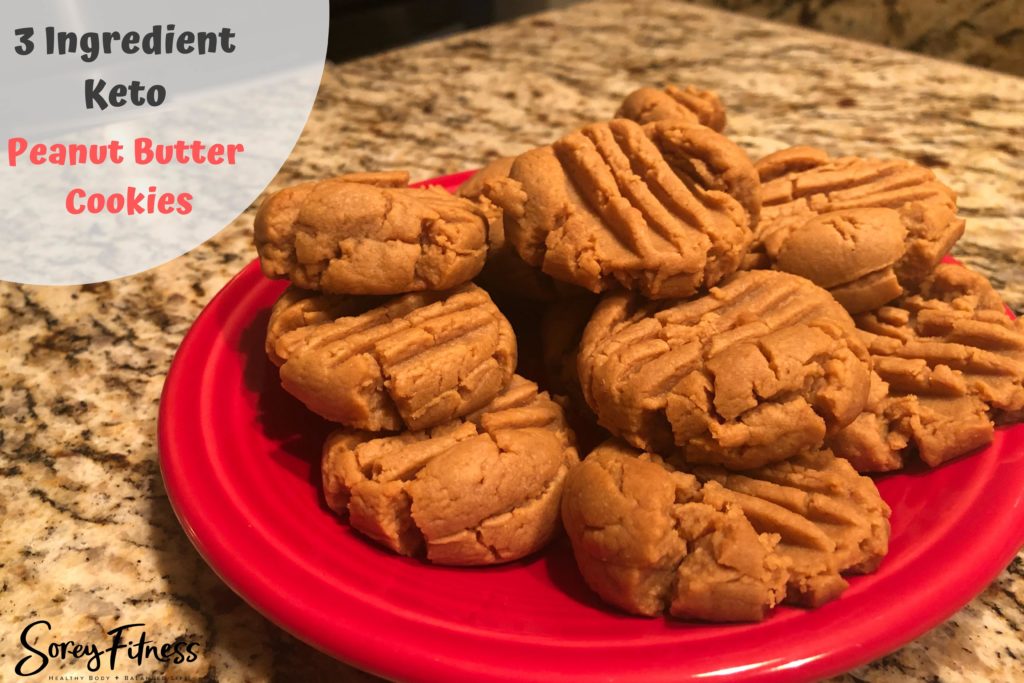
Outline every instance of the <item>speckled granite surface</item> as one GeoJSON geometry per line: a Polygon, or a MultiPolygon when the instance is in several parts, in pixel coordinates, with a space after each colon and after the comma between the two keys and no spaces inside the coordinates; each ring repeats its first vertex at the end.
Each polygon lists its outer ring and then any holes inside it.
{"type": "MultiPolygon", "coordinates": [[[[309,127],[272,187],[343,171],[403,167],[421,178],[475,166],[493,155],[515,153],[580,123],[606,117],[629,89],[647,82],[688,81],[718,89],[730,108],[729,133],[755,156],[792,143],[819,144],[835,152],[903,155],[931,166],[957,190],[969,226],[956,254],[989,275],[1017,311],[1024,309],[1024,150],[1024,81],[680,4],[657,2],[640,5],[608,0],[329,68],[309,127]]],[[[174,518],[159,477],[155,440],[159,393],[175,348],[204,305],[255,254],[250,244],[251,211],[198,249],[156,270],[112,283],[74,288],[0,287],[0,670],[0,680],[11,680],[14,662],[24,654],[17,642],[22,628],[33,619],[48,619],[61,639],[98,640],[113,625],[145,621],[155,637],[199,642],[202,651],[195,663],[141,666],[146,671],[223,681],[364,680],[366,676],[315,652],[271,625],[228,590],[200,560],[174,518]]],[[[849,674],[845,681],[1008,680],[1024,678],[1024,560],[1019,556],[984,593],[944,624],[899,651],[849,674]]],[[[81,664],[65,671],[88,673],[81,664]]]]}
{"type": "Polygon", "coordinates": [[[1018,0],[857,0],[690,0],[698,3],[799,25],[840,35],[1024,76],[1024,12],[1018,0]]]}

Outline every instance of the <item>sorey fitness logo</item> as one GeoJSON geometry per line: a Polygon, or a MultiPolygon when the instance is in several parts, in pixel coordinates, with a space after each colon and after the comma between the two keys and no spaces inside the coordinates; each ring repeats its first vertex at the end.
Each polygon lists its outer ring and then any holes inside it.
{"type": "MultiPolygon", "coordinates": [[[[146,632],[146,624],[134,623],[117,626],[107,632],[108,640],[97,642],[78,642],[71,640],[61,640],[54,632],[49,621],[37,620],[27,625],[21,632],[20,643],[25,654],[16,664],[14,670],[19,677],[42,675],[55,662],[84,663],[89,672],[98,673],[126,672],[147,662],[155,662],[180,664],[196,661],[201,651],[199,643],[179,638],[171,642],[162,642],[151,638],[146,632]]],[[[122,680],[133,680],[132,675],[118,676],[122,680]]]]}

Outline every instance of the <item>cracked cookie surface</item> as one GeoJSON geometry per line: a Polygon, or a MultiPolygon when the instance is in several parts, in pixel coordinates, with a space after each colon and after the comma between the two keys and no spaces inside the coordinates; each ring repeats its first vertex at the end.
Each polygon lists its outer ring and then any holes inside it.
{"type": "Polygon", "coordinates": [[[325,443],[322,470],[325,496],[330,509],[346,515],[354,528],[396,552],[406,555],[424,553],[429,561],[442,564],[469,565],[493,564],[517,559],[544,547],[559,525],[559,503],[565,476],[578,463],[573,434],[566,424],[561,408],[534,384],[516,375],[508,389],[479,411],[428,430],[384,436],[348,430],[335,431],[325,443]]]}
{"type": "Polygon", "coordinates": [[[717,93],[709,90],[702,90],[691,84],[681,88],[670,84],[661,90],[649,87],[641,88],[629,94],[623,101],[616,113],[616,118],[630,119],[642,124],[664,119],[680,119],[705,126],[720,133],[726,125],[726,110],[717,93]]]}
{"type": "Polygon", "coordinates": [[[676,119],[659,121],[642,126],[628,119],[617,119],[610,122],[590,125],[551,144],[517,156],[507,179],[490,184],[486,192],[503,210],[507,237],[524,260],[557,279],[597,292],[620,287],[636,290],[650,298],[685,297],[704,287],[713,285],[736,270],[749,245],[760,204],[756,172],[740,148],[712,130],[676,119]]]}
{"type": "Polygon", "coordinates": [[[739,510],[704,501],[699,480],[666,464],[657,456],[637,451],[618,440],[610,440],[596,449],[568,475],[562,500],[562,518],[578,566],[587,584],[605,601],[630,613],[653,616],[667,611],[677,617],[719,621],[759,621],[785,597],[786,560],[776,552],[777,535],[758,534],[739,510]]]}
{"type": "Polygon", "coordinates": [[[508,322],[484,291],[470,283],[449,292],[422,292],[396,297],[360,315],[342,317],[328,323],[307,327],[291,333],[302,337],[291,342],[279,373],[285,389],[322,417],[358,429],[377,430],[423,429],[478,410],[508,386],[516,366],[517,354],[515,336],[508,322]]]}
{"type": "Polygon", "coordinates": [[[862,471],[898,470],[913,451],[930,467],[991,442],[995,424],[1024,421],[1024,322],[1008,318],[1003,303],[989,282],[982,276],[960,265],[940,264],[932,275],[888,306],[854,318],[871,356],[875,373],[872,397],[864,414],[832,438],[832,448],[862,471]]]}
{"type": "Polygon", "coordinates": [[[579,567],[587,583],[605,600],[632,613],[656,615],[666,611],[678,617],[718,621],[760,621],[780,602],[814,608],[839,596],[848,585],[843,574],[873,572],[888,551],[890,511],[870,478],[859,476],[847,462],[824,450],[739,474],[706,465],[684,471],[650,453],[644,453],[614,439],[597,448],[567,478],[561,513],[579,567]]]}
{"type": "Polygon", "coordinates": [[[740,272],[705,296],[684,302],[647,302],[624,293],[606,295],[592,316],[581,342],[578,365],[583,394],[603,427],[637,447],[667,455],[679,452],[690,462],[719,464],[736,469],[753,468],[821,447],[825,437],[853,421],[865,406],[869,387],[868,356],[848,314],[827,292],[800,277],[775,271],[740,272]]]}
{"type": "Polygon", "coordinates": [[[872,480],[857,473],[850,463],[827,450],[822,450],[756,469],[738,473],[715,467],[698,466],[688,470],[704,483],[704,499],[718,505],[739,508],[758,533],[774,533],[780,536],[776,551],[789,561],[786,603],[814,608],[838,597],[848,586],[843,574],[860,574],[874,572],[888,551],[890,508],[881,498],[872,480]]]}
{"type": "MultiPolygon", "coordinates": [[[[897,297],[900,285],[907,286],[926,278],[964,231],[964,221],[956,215],[956,193],[938,180],[930,170],[905,160],[850,157],[830,158],[825,151],[811,147],[794,147],[771,154],[755,163],[761,183],[762,210],[750,255],[744,260],[744,267],[780,267],[780,253],[810,236],[830,237],[820,224],[808,234],[806,223],[839,212],[848,218],[852,210],[863,226],[842,231],[851,242],[845,251],[831,248],[836,254],[845,253],[833,274],[843,280],[829,285],[814,280],[827,288],[845,285],[848,300],[856,294],[861,300],[857,312],[870,309],[875,301],[897,297]],[[891,214],[883,211],[864,213],[867,209],[895,211],[902,226],[900,245],[893,237],[896,228],[891,214]]],[[[803,261],[806,267],[814,268],[815,258],[797,259],[790,255],[789,262],[803,261]]]]}
{"type": "Polygon", "coordinates": [[[255,241],[264,274],[273,278],[288,277],[295,285],[307,289],[340,294],[391,294],[449,289],[471,280],[483,266],[487,250],[487,220],[471,201],[453,196],[440,188],[413,188],[368,182],[344,176],[332,179],[302,184],[275,193],[262,203],[255,220],[255,241]]]}

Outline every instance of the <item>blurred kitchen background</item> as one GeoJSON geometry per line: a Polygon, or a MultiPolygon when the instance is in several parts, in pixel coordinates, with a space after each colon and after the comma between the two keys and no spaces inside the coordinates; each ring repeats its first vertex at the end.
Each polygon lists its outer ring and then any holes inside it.
{"type": "MultiPolygon", "coordinates": [[[[778,21],[1018,75],[1024,75],[1024,0],[689,0],[696,3],[778,21]]],[[[580,0],[331,0],[329,60],[343,61],[406,44],[454,33],[550,8],[573,4],[580,0]]]]}

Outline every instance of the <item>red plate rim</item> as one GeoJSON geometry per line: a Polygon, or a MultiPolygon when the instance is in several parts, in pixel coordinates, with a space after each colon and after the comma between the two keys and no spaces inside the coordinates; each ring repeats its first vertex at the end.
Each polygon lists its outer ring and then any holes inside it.
{"type": "MultiPolygon", "coordinates": [[[[908,594],[897,585],[876,585],[872,601],[881,607],[878,614],[860,614],[869,623],[837,646],[823,647],[819,644],[835,640],[841,599],[812,612],[793,610],[809,632],[796,646],[805,656],[745,663],[699,673],[682,666],[651,670],[628,655],[632,644],[602,647],[621,653],[622,668],[601,670],[565,668],[563,662],[585,652],[571,643],[516,636],[498,642],[469,630],[461,631],[413,612],[383,611],[371,603],[332,605],[288,599],[288,586],[277,579],[290,573],[297,558],[283,556],[255,533],[240,510],[229,508],[212,517],[208,508],[220,493],[214,482],[194,471],[207,449],[196,423],[211,418],[201,413],[203,384],[215,370],[206,363],[219,339],[221,325],[264,280],[255,260],[238,273],[207,305],[184,338],[170,368],[161,397],[158,428],[160,466],[169,499],[187,535],[207,563],[239,595],[278,626],[320,650],[370,672],[399,680],[516,681],[525,677],[524,661],[541,662],[542,668],[529,672],[531,680],[593,680],[595,674],[606,680],[679,680],[680,676],[712,677],[718,680],[814,680],[848,670],[898,648],[943,621],[978,594],[1006,567],[1024,543],[1024,487],[1003,486],[981,498],[974,515],[1001,521],[954,547],[945,546],[941,554],[932,546],[906,561],[943,567],[908,594]],[[444,651],[456,637],[465,655],[460,657],[444,651]],[[949,556],[972,559],[947,564],[949,556]],[[483,651],[491,652],[486,662],[477,655],[483,651]]],[[[1024,461],[1017,455],[1024,450],[1024,425],[999,431],[991,449],[1015,458],[970,456],[972,463],[987,468],[985,482],[1024,482],[1024,461]]],[[[452,189],[475,172],[470,171],[425,181],[452,189]]],[[[724,628],[735,629],[748,639],[762,625],[706,626],[709,632],[724,628]]],[[[850,582],[853,593],[861,577],[850,582]]]]}

